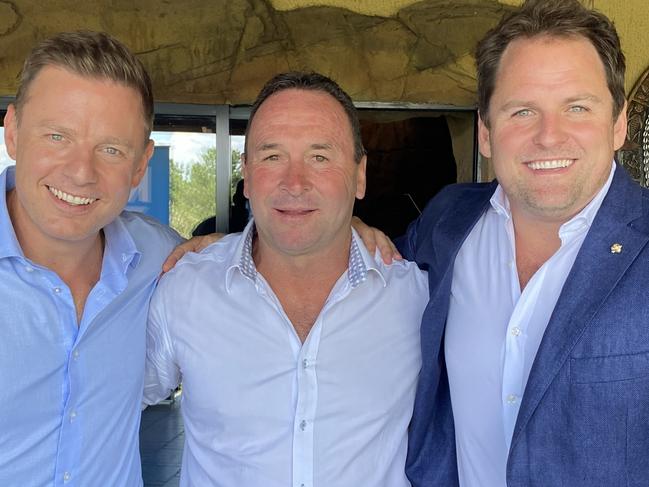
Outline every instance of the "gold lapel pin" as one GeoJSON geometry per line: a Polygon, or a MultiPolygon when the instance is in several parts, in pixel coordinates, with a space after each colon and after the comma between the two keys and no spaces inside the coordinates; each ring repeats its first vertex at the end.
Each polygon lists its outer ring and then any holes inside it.
{"type": "Polygon", "coordinates": [[[616,254],[617,254],[621,253],[622,249],[622,244],[618,243],[615,243],[611,245],[610,249],[611,253],[616,254]]]}

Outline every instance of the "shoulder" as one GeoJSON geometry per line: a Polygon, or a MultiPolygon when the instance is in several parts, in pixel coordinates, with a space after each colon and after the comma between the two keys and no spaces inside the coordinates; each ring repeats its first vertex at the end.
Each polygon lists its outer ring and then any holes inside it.
{"type": "Polygon", "coordinates": [[[189,275],[196,277],[204,276],[209,279],[216,277],[225,273],[232,264],[238,251],[241,240],[241,233],[227,234],[221,239],[211,244],[198,253],[192,252],[186,253],[174,267],[163,278],[161,282],[170,281],[172,282],[179,279],[183,280],[189,275]]]}
{"type": "Polygon", "coordinates": [[[391,264],[385,264],[378,253],[374,256],[374,266],[383,277],[387,286],[410,286],[411,290],[417,293],[427,295],[428,291],[428,285],[427,272],[419,268],[415,262],[404,259],[400,260],[393,260],[391,264]]]}
{"type": "Polygon", "coordinates": [[[453,207],[461,201],[469,197],[474,198],[490,198],[497,185],[494,181],[489,183],[463,183],[453,184],[446,186],[434,197],[430,200],[423,213],[424,214],[439,212],[453,207]]]}
{"type": "Polygon", "coordinates": [[[147,250],[153,247],[166,249],[167,254],[176,246],[184,240],[177,232],[168,226],[162,224],[153,218],[138,212],[123,211],[118,218],[126,228],[136,244],[139,250],[147,250]]]}

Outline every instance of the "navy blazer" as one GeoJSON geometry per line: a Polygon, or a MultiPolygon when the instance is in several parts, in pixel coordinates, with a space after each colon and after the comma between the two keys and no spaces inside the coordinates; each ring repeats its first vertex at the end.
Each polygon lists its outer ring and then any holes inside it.
{"type": "MultiPolygon", "coordinates": [[[[528,379],[513,435],[507,466],[507,486],[512,487],[558,486],[577,487],[649,486],[649,246],[649,191],[632,181],[624,169],[618,165],[609,190],[575,260],[547,326],[528,379]],[[612,244],[621,244],[620,252],[612,252],[612,244]]],[[[455,454],[449,450],[452,421],[448,384],[443,361],[443,333],[448,310],[454,259],[463,241],[489,204],[497,182],[486,184],[460,184],[447,187],[431,201],[420,218],[411,224],[400,248],[406,258],[413,259],[429,273],[430,299],[422,321],[422,366],[409,439],[407,474],[414,487],[456,485],[455,454]]]]}

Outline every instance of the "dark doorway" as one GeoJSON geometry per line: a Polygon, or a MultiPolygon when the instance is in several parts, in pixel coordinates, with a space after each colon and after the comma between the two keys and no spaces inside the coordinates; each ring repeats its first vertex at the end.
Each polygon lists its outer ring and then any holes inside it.
{"type": "Polygon", "coordinates": [[[415,219],[434,195],[445,185],[457,182],[457,168],[449,129],[446,116],[439,114],[423,116],[402,112],[392,113],[384,111],[378,112],[368,110],[360,112],[362,136],[367,153],[367,189],[365,199],[356,201],[354,213],[367,223],[381,229],[392,238],[404,234],[409,223],[415,219]]]}

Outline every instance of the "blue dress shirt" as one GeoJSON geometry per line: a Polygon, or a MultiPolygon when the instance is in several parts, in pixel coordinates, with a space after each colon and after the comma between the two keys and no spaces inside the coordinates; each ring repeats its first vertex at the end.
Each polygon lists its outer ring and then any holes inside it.
{"type": "Polygon", "coordinates": [[[130,487],[142,485],[138,438],[145,355],[145,328],[148,305],[164,259],[180,239],[172,230],[126,211],[104,229],[105,247],[100,279],[88,295],[81,323],[77,323],[76,310],[70,290],[55,273],[25,258],[13,231],[6,204],[6,191],[14,187],[14,167],[10,167],[0,175],[0,363],[0,486],[39,487],[43,486],[130,487]]]}
{"type": "Polygon", "coordinates": [[[352,240],[348,269],[333,287],[305,342],[301,342],[273,290],[256,270],[251,254],[252,232],[250,223],[243,235],[230,235],[198,254],[188,254],[161,282],[152,300],[149,327],[145,400],[151,404],[165,397],[183,376],[182,408],[186,438],[180,486],[243,487],[410,487],[404,471],[408,433],[420,363],[419,325],[429,295],[425,275],[414,263],[403,261],[387,266],[379,258],[372,258],[354,236],[352,240]]]}

